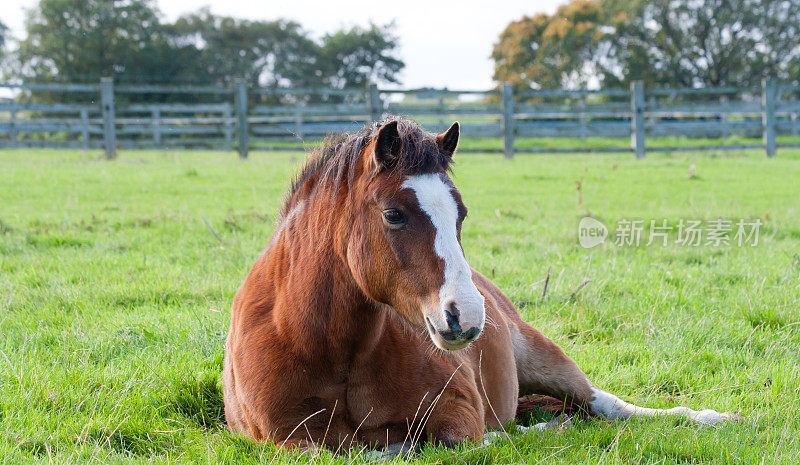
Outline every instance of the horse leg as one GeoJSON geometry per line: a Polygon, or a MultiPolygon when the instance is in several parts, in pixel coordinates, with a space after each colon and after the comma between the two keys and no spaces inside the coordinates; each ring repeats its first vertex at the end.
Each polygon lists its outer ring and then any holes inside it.
{"type": "MultiPolygon", "coordinates": [[[[532,432],[549,430],[559,432],[572,426],[571,417],[563,413],[547,422],[542,422],[528,427],[520,425],[515,426],[517,433],[527,434],[532,432]]],[[[483,444],[487,445],[505,437],[507,432],[505,430],[501,431],[491,431],[484,434],[483,439],[483,444]]]]}
{"type": "Polygon", "coordinates": [[[480,403],[480,399],[476,390],[451,387],[443,390],[439,396],[429,416],[426,420],[425,431],[430,441],[448,447],[452,447],[465,440],[477,440],[481,438],[484,428],[483,410],[480,403]]]}
{"type": "Polygon", "coordinates": [[[434,401],[429,415],[420,419],[420,423],[412,424],[404,441],[387,445],[383,449],[370,451],[365,454],[365,458],[371,460],[388,459],[401,455],[408,455],[419,450],[423,443],[429,442],[449,448],[453,448],[465,441],[475,441],[481,439],[483,430],[483,423],[482,412],[479,406],[477,392],[471,389],[466,389],[457,387],[444,388],[434,401]]]}
{"type": "Polygon", "coordinates": [[[700,424],[716,424],[741,418],[738,414],[729,412],[722,413],[709,409],[697,411],[684,407],[677,407],[669,409],[656,409],[640,407],[624,401],[612,394],[594,386],[571,358],[566,355],[558,345],[520,319],[512,330],[512,336],[521,396],[529,394],[545,394],[563,401],[569,406],[576,405],[583,408],[593,415],[611,419],[624,419],[635,417],[680,416],[700,424]]]}

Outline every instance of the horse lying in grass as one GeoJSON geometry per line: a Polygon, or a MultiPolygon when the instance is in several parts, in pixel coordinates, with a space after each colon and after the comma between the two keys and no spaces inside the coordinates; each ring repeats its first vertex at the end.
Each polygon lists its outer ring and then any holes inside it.
{"type": "Polygon", "coordinates": [[[356,134],[329,139],[319,153],[309,160],[289,190],[277,228],[234,300],[224,365],[224,399],[226,420],[231,429],[255,440],[269,440],[288,448],[360,446],[389,448],[396,444],[429,441],[450,445],[467,440],[481,440],[486,428],[495,428],[515,417],[519,395],[544,394],[608,419],[668,415],[683,416],[696,423],[713,424],[736,418],[736,414],[679,407],[663,410],[638,407],[594,386],[571,358],[557,345],[523,321],[511,301],[491,281],[470,267],[460,244],[460,231],[468,211],[447,172],[459,139],[458,123],[439,136],[428,133],[411,121],[400,119],[369,125],[356,134]]]}

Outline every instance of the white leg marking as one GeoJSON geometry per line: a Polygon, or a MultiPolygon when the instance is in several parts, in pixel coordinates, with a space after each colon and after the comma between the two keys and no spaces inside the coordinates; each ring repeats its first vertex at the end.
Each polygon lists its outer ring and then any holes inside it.
{"type": "Polygon", "coordinates": [[[639,407],[624,401],[612,394],[593,387],[594,398],[590,403],[590,407],[593,413],[613,420],[641,416],[653,417],[658,416],[682,416],[694,422],[701,424],[712,425],[738,419],[742,417],[735,413],[727,412],[721,413],[711,409],[697,411],[684,407],[676,407],[669,409],[656,409],[639,407]]]}
{"type": "Polygon", "coordinates": [[[402,184],[401,188],[408,188],[414,191],[421,209],[428,215],[436,231],[434,243],[434,251],[444,262],[444,282],[439,292],[440,306],[444,306],[448,302],[455,302],[460,312],[461,325],[465,330],[476,326],[482,329],[485,322],[484,299],[472,281],[472,272],[465,258],[457,236],[458,207],[452,193],[452,187],[445,182],[438,173],[408,176],[402,184]]]}

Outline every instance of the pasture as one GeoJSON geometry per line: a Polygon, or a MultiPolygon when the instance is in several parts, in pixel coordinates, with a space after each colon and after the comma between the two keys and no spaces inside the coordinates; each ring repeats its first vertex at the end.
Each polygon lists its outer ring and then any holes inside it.
{"type": "MultiPolygon", "coordinates": [[[[800,150],[787,149],[768,161],[761,151],[654,153],[639,162],[630,154],[574,155],[520,155],[509,161],[496,154],[456,154],[455,180],[470,211],[461,239],[471,265],[493,279],[521,308],[524,318],[560,344],[598,385],[642,406],[666,408],[678,405],[741,412],[747,420],[718,428],[693,426],[678,420],[659,419],[624,422],[577,419],[570,430],[508,437],[490,446],[464,445],[454,451],[429,446],[410,460],[428,463],[796,463],[800,448],[800,150]],[[619,247],[609,243],[587,251],[577,244],[577,224],[589,214],[613,228],[619,219],[666,220],[759,219],[763,221],[757,246],[691,246],[679,244],[619,247]]],[[[246,463],[367,462],[360,454],[295,456],[230,435],[223,426],[220,372],[230,303],[249,268],[267,242],[291,174],[305,156],[299,152],[254,153],[243,163],[231,152],[122,151],[114,162],[103,161],[101,153],[58,150],[3,150],[0,154],[0,443],[5,462],[246,463]]]]}

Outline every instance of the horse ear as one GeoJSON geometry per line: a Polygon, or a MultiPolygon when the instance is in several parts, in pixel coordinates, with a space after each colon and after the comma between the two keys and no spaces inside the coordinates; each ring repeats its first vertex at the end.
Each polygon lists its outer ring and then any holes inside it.
{"type": "Polygon", "coordinates": [[[377,136],[374,148],[375,156],[375,161],[380,169],[390,168],[395,164],[400,154],[402,143],[398,130],[398,121],[394,120],[383,125],[380,129],[377,136]]]}
{"type": "Polygon", "coordinates": [[[451,158],[456,149],[459,141],[460,127],[459,122],[454,122],[446,132],[437,136],[437,144],[442,152],[443,152],[449,157],[451,158]]]}

